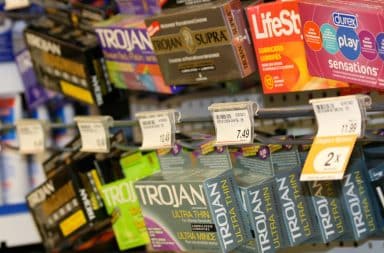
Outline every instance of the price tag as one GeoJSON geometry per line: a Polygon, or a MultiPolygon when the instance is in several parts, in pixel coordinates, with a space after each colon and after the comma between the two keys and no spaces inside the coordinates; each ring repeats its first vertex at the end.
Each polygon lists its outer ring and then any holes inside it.
{"type": "Polygon", "coordinates": [[[138,119],[142,134],[142,144],[141,149],[144,150],[165,149],[172,148],[175,142],[176,123],[179,119],[180,115],[178,112],[171,110],[164,110],[166,111],[143,112],[135,114],[137,119],[138,119]]]}
{"type": "Polygon", "coordinates": [[[112,123],[112,118],[108,116],[90,116],[86,117],[76,117],[75,120],[77,124],[80,133],[82,145],[81,151],[83,152],[104,153],[108,153],[110,149],[110,140],[109,129],[112,123]]]}
{"type": "Polygon", "coordinates": [[[218,146],[236,145],[249,144],[253,143],[254,131],[254,127],[255,103],[251,102],[241,102],[237,103],[214,104],[209,107],[210,112],[211,111],[216,131],[216,141],[215,145],[218,146]]]}
{"type": "Polygon", "coordinates": [[[4,9],[6,10],[10,10],[22,8],[28,7],[30,4],[29,0],[6,0],[4,9]]]}
{"type": "Polygon", "coordinates": [[[19,144],[20,153],[25,154],[36,154],[44,152],[46,147],[46,133],[43,121],[38,120],[26,119],[24,120],[20,120],[16,122],[16,128],[19,144]]]}
{"type": "Polygon", "coordinates": [[[305,181],[336,180],[342,180],[351,155],[356,142],[357,138],[363,135],[365,130],[366,108],[366,102],[371,100],[368,96],[357,95],[355,96],[349,96],[311,100],[318,123],[318,132],[315,138],[304,165],[300,180],[305,181]]]}

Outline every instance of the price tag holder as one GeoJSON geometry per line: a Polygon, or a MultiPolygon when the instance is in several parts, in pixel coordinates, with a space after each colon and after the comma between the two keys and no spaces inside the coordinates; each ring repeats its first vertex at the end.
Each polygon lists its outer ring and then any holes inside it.
{"type": "Polygon", "coordinates": [[[15,9],[24,8],[28,7],[30,4],[29,0],[6,0],[4,9],[7,10],[11,10],[15,9]]]}
{"type": "Polygon", "coordinates": [[[142,134],[142,143],[141,150],[169,149],[173,147],[175,143],[176,123],[180,122],[181,114],[174,110],[163,110],[161,111],[151,111],[136,113],[136,118],[138,119],[142,134]]]}
{"type": "Polygon", "coordinates": [[[318,124],[318,131],[310,150],[305,163],[303,169],[300,179],[302,181],[339,180],[343,178],[347,166],[354,147],[358,137],[363,137],[366,125],[366,110],[371,104],[371,100],[369,96],[363,95],[354,95],[352,96],[346,96],[330,98],[314,99],[310,101],[313,107],[318,124]]]}
{"type": "Polygon", "coordinates": [[[40,120],[28,119],[25,119],[16,121],[16,130],[18,138],[19,143],[19,147],[20,153],[25,154],[36,154],[43,153],[46,148],[46,126],[44,122],[40,120]]]}
{"type": "Polygon", "coordinates": [[[80,133],[82,146],[81,150],[82,152],[103,153],[108,153],[110,150],[110,138],[109,129],[112,125],[113,119],[109,116],[85,116],[83,117],[75,117],[75,121],[80,133]]]}
{"type": "Polygon", "coordinates": [[[254,117],[257,113],[258,109],[258,105],[254,102],[248,101],[243,102],[227,103],[217,103],[213,104],[208,108],[212,115],[215,127],[216,133],[216,139],[215,146],[224,146],[235,145],[252,144],[254,139],[254,117]]]}

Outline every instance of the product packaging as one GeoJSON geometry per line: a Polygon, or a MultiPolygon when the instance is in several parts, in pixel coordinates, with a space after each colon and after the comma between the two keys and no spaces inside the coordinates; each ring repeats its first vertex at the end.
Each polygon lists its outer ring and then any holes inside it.
{"type": "Polygon", "coordinates": [[[334,241],[339,238],[346,234],[349,227],[346,223],[344,217],[344,210],[341,203],[340,198],[341,196],[338,183],[333,181],[314,181],[312,182],[308,182],[307,185],[310,195],[308,198],[312,206],[312,210],[316,215],[316,220],[320,231],[319,240],[323,243],[328,243],[334,241]]]}
{"type": "Polygon", "coordinates": [[[59,170],[54,175],[41,185],[27,195],[27,202],[33,217],[38,228],[44,244],[48,250],[60,249],[66,245],[72,238],[79,236],[80,232],[95,219],[95,214],[91,206],[90,197],[87,192],[78,188],[72,172],[69,168],[65,167],[59,170]]]}
{"type": "Polygon", "coordinates": [[[98,166],[100,170],[108,174],[112,171],[123,176],[114,181],[110,176],[111,180],[105,181],[102,186],[103,199],[109,215],[112,215],[113,222],[112,227],[120,250],[124,250],[144,245],[149,243],[149,237],[145,225],[140,206],[134,187],[134,182],[142,178],[150,175],[159,170],[159,165],[155,151],[144,155],[139,152],[132,153],[134,154],[123,155],[120,161],[120,165],[115,163],[115,167],[109,160],[109,167],[105,163],[98,166]]]}
{"type": "Polygon", "coordinates": [[[150,17],[145,20],[146,25],[163,75],[166,83],[178,85],[183,84],[187,84],[206,83],[240,79],[248,76],[256,70],[256,65],[250,41],[247,35],[247,26],[240,0],[221,0],[211,3],[195,6],[175,8],[167,10],[156,16],[150,17]]]}
{"type": "Polygon", "coordinates": [[[287,146],[283,149],[279,148],[277,153],[272,153],[272,161],[275,161],[274,166],[274,170],[277,187],[277,199],[282,215],[282,220],[284,227],[284,233],[289,246],[295,246],[308,242],[314,242],[314,239],[319,236],[319,230],[315,223],[316,219],[316,215],[313,211],[307,197],[308,193],[306,185],[299,180],[300,174],[300,157],[297,147],[287,146]],[[277,164],[276,161],[280,161],[277,164]]]}
{"type": "Polygon", "coordinates": [[[112,89],[111,85],[106,77],[105,64],[102,54],[95,35],[80,30],[76,30],[71,27],[58,24],[44,17],[27,27],[25,34],[26,43],[29,49],[36,74],[38,82],[45,87],[52,90],[60,92],[65,95],[87,104],[100,106],[103,105],[105,97],[112,89]]]}
{"type": "Polygon", "coordinates": [[[174,91],[171,86],[167,85],[164,81],[155,55],[153,51],[153,47],[147,32],[144,22],[144,16],[140,16],[116,15],[108,20],[94,25],[97,34],[103,51],[109,76],[113,84],[118,88],[134,90],[140,90],[170,94],[174,91]]]}
{"type": "Polygon", "coordinates": [[[303,26],[303,34],[304,38],[309,72],[315,76],[334,79],[379,89],[384,89],[384,70],[383,66],[384,52],[384,34],[382,28],[384,25],[384,18],[383,14],[384,6],[383,2],[371,0],[365,1],[359,1],[355,0],[351,1],[343,0],[338,1],[326,0],[303,0],[299,2],[299,9],[303,26]]]}
{"type": "Polygon", "coordinates": [[[231,167],[231,161],[227,147],[214,147],[214,140],[211,136],[197,135],[186,137],[192,139],[180,141],[171,149],[161,149],[157,151],[160,164],[162,170],[170,170],[175,171],[189,169],[207,169],[226,170],[231,167]],[[203,140],[193,140],[193,138],[200,138],[203,140]]]}
{"type": "Polygon", "coordinates": [[[347,87],[347,83],[311,76],[308,71],[300,18],[297,1],[286,1],[284,2],[275,2],[260,4],[255,3],[246,8],[247,15],[250,26],[255,53],[257,57],[258,65],[264,93],[268,94],[312,90],[347,87]]]}
{"type": "Polygon", "coordinates": [[[139,198],[145,221],[154,250],[183,251],[209,251],[230,252],[250,240],[249,231],[246,231],[243,222],[242,212],[239,201],[240,197],[232,170],[204,170],[197,169],[192,170],[160,172],[140,180],[135,183],[136,192],[139,198]]]}
{"type": "Polygon", "coordinates": [[[354,151],[348,165],[347,170],[341,183],[341,191],[342,193],[341,198],[343,205],[346,218],[350,225],[349,233],[343,238],[356,241],[364,240],[378,231],[378,221],[375,213],[378,211],[374,208],[373,197],[370,186],[370,182],[367,169],[365,165],[362,152],[358,146],[354,151]]]}
{"type": "Polygon", "coordinates": [[[158,13],[161,12],[161,2],[164,2],[164,0],[161,1],[157,0],[116,0],[119,10],[120,13],[125,14],[147,15],[153,15],[158,13]]]}

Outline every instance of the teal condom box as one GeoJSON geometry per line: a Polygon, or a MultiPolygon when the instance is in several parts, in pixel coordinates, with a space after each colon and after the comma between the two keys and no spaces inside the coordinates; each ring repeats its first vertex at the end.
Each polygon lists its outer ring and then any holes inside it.
{"type": "Polygon", "coordinates": [[[186,171],[162,172],[145,178],[135,183],[135,187],[141,206],[147,229],[154,249],[164,251],[186,251],[229,252],[248,242],[251,237],[245,227],[239,202],[240,198],[232,170],[184,170],[186,171]]]}
{"type": "Polygon", "coordinates": [[[343,202],[346,218],[351,226],[350,234],[345,238],[357,241],[359,240],[363,240],[377,232],[378,228],[372,196],[370,193],[369,182],[367,175],[367,169],[362,159],[353,157],[350,161],[342,182],[341,188],[342,194],[341,198],[343,202]]]}
{"type": "Polygon", "coordinates": [[[307,183],[308,189],[310,193],[310,201],[317,218],[317,222],[320,232],[320,238],[323,243],[331,242],[341,237],[346,233],[348,228],[343,215],[344,211],[340,201],[340,194],[337,182],[331,181],[313,181],[307,183]]]}
{"type": "MultiPolygon", "coordinates": [[[[284,243],[282,226],[278,212],[277,213],[278,208],[274,192],[276,189],[276,184],[273,177],[263,176],[259,176],[249,171],[240,170],[236,170],[235,174],[239,187],[243,203],[243,207],[246,211],[249,224],[250,222],[254,238],[256,252],[272,253],[283,247],[283,242],[284,243]]],[[[250,245],[242,247],[246,249],[252,248],[250,245]]]]}

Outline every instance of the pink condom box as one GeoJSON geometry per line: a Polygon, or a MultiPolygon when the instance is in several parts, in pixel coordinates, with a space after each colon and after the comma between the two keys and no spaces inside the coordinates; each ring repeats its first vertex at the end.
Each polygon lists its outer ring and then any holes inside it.
{"type": "Polygon", "coordinates": [[[308,68],[310,73],[315,76],[339,80],[379,89],[384,89],[384,1],[370,0],[299,0],[299,9],[303,26],[303,30],[308,68]]]}

